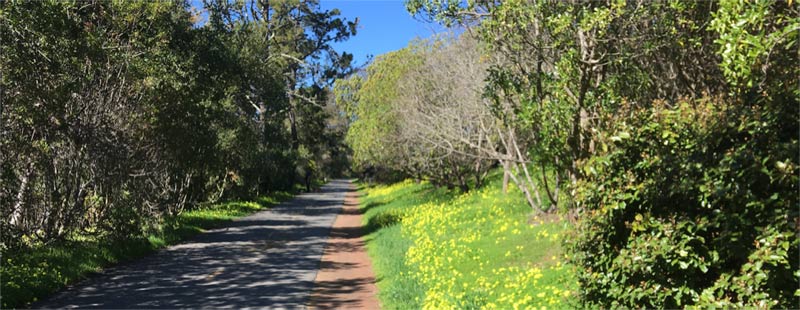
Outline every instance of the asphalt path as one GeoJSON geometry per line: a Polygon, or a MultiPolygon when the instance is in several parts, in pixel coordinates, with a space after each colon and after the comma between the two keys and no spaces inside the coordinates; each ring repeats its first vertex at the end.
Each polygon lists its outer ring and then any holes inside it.
{"type": "Polygon", "coordinates": [[[43,301],[33,304],[32,308],[168,309],[182,308],[236,308],[305,309],[320,264],[320,260],[332,225],[342,206],[345,193],[351,188],[348,180],[333,180],[318,192],[302,194],[287,202],[234,221],[225,227],[208,231],[180,244],[172,246],[144,258],[106,269],[101,273],[68,288],[43,301]]]}

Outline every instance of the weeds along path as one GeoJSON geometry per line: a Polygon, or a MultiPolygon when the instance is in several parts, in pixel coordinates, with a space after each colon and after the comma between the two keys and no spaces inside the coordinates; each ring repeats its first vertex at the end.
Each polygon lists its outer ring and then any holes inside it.
{"type": "Polygon", "coordinates": [[[115,309],[190,308],[303,308],[307,303],[332,224],[341,210],[345,194],[352,186],[347,180],[334,180],[322,188],[320,192],[304,194],[272,208],[234,221],[225,227],[208,231],[180,244],[170,247],[148,257],[114,267],[62,291],[49,299],[33,304],[31,308],[92,308],[115,309]]]}
{"type": "Polygon", "coordinates": [[[376,279],[369,256],[366,251],[364,237],[365,232],[362,226],[362,211],[359,207],[358,194],[353,187],[353,191],[347,193],[342,211],[335,220],[321,263],[320,269],[315,281],[315,287],[309,301],[309,308],[314,309],[379,309],[377,294],[376,279]]]}

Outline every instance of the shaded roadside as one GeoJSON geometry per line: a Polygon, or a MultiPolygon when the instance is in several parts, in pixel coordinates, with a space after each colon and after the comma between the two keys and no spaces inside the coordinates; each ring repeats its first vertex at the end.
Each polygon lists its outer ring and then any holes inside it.
{"type": "Polygon", "coordinates": [[[115,267],[65,290],[46,300],[33,304],[31,308],[111,308],[115,309],[228,307],[239,308],[300,308],[306,304],[331,226],[342,205],[344,194],[350,187],[347,180],[334,180],[322,188],[320,192],[303,194],[288,202],[237,220],[223,227],[199,235],[184,243],[170,247],[145,258],[115,267]]]}
{"type": "Polygon", "coordinates": [[[314,288],[308,304],[310,309],[379,309],[377,294],[376,280],[370,259],[366,251],[364,236],[365,232],[362,226],[362,216],[358,201],[358,194],[352,186],[352,191],[347,193],[341,213],[336,218],[320,264],[320,270],[317,275],[314,284],[314,288]]]}

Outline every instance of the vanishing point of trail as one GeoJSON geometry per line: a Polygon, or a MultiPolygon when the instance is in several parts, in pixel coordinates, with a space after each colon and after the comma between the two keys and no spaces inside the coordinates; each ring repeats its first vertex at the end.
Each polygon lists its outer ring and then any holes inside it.
{"type": "Polygon", "coordinates": [[[173,246],[141,259],[107,269],[101,274],[72,286],[48,299],[34,304],[33,308],[101,308],[105,309],[200,308],[306,308],[308,301],[332,225],[342,208],[345,195],[353,187],[347,180],[334,180],[317,192],[299,195],[290,201],[236,220],[221,228],[208,231],[180,244],[173,246]]]}

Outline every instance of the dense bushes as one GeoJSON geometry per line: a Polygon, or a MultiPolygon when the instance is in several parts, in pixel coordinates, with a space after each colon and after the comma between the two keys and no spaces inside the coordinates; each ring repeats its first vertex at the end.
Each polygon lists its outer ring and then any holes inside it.
{"type": "Polygon", "coordinates": [[[338,10],[323,11],[316,1],[190,1],[192,5],[204,5],[204,13],[200,13],[186,1],[87,1],[0,1],[0,254],[0,272],[3,308],[22,306],[120,259],[136,257],[216,223],[257,210],[267,205],[253,204],[240,208],[220,200],[250,199],[283,190],[290,190],[302,180],[308,187],[347,169],[348,151],[342,144],[344,121],[326,102],[331,78],[349,69],[352,55],[335,51],[329,43],[346,39],[355,32],[355,24],[339,18],[338,10]]]}
{"type": "Polygon", "coordinates": [[[453,38],[443,36],[425,40],[414,41],[406,48],[379,56],[363,72],[337,82],[335,89],[337,104],[342,105],[353,121],[347,132],[347,141],[353,149],[354,168],[372,179],[388,181],[410,177],[429,180],[435,185],[467,191],[480,185],[494,162],[493,158],[472,152],[474,147],[489,149],[496,154],[497,140],[493,135],[494,123],[487,100],[481,97],[482,81],[486,75],[487,65],[479,60],[481,55],[475,39],[469,36],[453,38]]]}
{"type": "Polygon", "coordinates": [[[409,12],[450,24],[473,26],[484,44],[484,59],[493,59],[486,82],[486,92],[494,101],[492,112],[521,140],[515,160],[540,170],[534,182],[515,182],[522,188],[535,189],[536,182],[561,209],[569,209],[579,225],[570,248],[581,275],[581,301],[587,306],[603,308],[626,307],[679,307],[688,305],[728,307],[797,307],[798,270],[798,141],[800,85],[797,48],[800,37],[800,6],[790,1],[668,1],[646,2],[618,1],[479,1],[407,0],[409,12]]]}
{"type": "MultiPolygon", "coordinates": [[[[86,227],[112,228],[115,235],[134,233],[142,227],[147,218],[179,210],[191,190],[188,183],[194,173],[173,157],[179,148],[162,143],[163,136],[151,130],[168,118],[182,115],[166,114],[173,107],[151,99],[155,96],[164,96],[170,100],[184,95],[188,88],[176,85],[182,76],[164,72],[177,57],[172,45],[178,41],[174,34],[186,34],[185,28],[190,26],[188,13],[175,4],[155,4],[107,5],[100,3],[82,6],[58,2],[3,2],[1,22],[3,87],[2,157],[2,186],[0,196],[2,202],[3,244],[12,248],[26,245],[28,241],[50,241],[60,239],[86,227]],[[147,53],[147,58],[136,56],[147,53]]],[[[200,106],[194,105],[188,113],[205,113],[200,106]]]]}
{"type": "Polygon", "coordinates": [[[781,3],[761,2],[722,2],[709,20],[720,55],[718,79],[725,80],[726,93],[708,94],[700,99],[682,99],[671,102],[657,100],[649,107],[630,108],[624,105],[604,121],[610,125],[597,133],[598,151],[582,165],[584,177],[576,185],[576,202],[583,211],[572,247],[575,263],[587,271],[581,275],[582,299],[587,305],[632,307],[642,305],[671,308],[688,305],[725,307],[797,307],[800,279],[798,258],[799,176],[800,85],[796,48],[800,23],[795,10],[781,3]]]}
{"type": "Polygon", "coordinates": [[[348,157],[342,142],[342,125],[331,125],[337,114],[326,107],[329,80],[349,68],[351,55],[334,51],[329,42],[345,40],[354,33],[355,24],[339,18],[337,10],[322,11],[316,1],[288,2],[268,7],[261,2],[204,1],[207,22],[184,1],[147,2],[81,1],[0,1],[0,209],[0,247],[6,254],[83,235],[121,240],[157,229],[161,220],[203,202],[258,195],[270,191],[288,189],[301,180],[308,184],[329,175],[341,174],[348,157]]]}
{"type": "Polygon", "coordinates": [[[604,306],[675,308],[687,305],[730,307],[750,306],[791,308],[797,305],[798,247],[796,220],[798,216],[798,139],[798,102],[790,99],[768,113],[761,107],[742,107],[742,103],[705,99],[682,103],[672,108],[658,102],[653,108],[630,112],[633,117],[618,120],[618,125],[600,140],[604,151],[591,159],[584,167],[586,178],[578,184],[580,206],[586,208],[572,248],[575,263],[587,271],[580,276],[584,297],[588,304],[604,306]]]}

